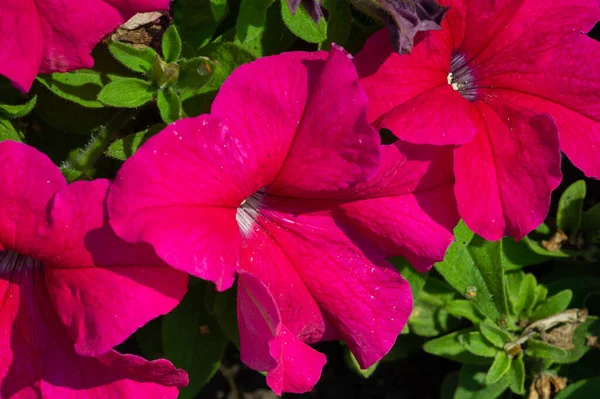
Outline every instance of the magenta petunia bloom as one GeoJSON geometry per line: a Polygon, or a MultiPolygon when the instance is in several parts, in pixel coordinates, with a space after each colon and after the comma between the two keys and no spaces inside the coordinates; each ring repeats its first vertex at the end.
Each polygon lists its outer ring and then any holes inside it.
{"type": "Polygon", "coordinates": [[[36,76],[41,73],[65,72],[83,68],[91,68],[94,62],[89,53],[100,40],[138,12],[169,10],[170,0],[1,0],[0,5],[0,68],[0,75],[6,76],[19,89],[28,92],[36,76]]]}
{"type": "Polygon", "coordinates": [[[459,145],[454,151],[455,193],[460,214],[470,228],[487,239],[495,240],[507,234],[519,239],[543,222],[549,207],[551,193],[561,181],[560,150],[564,152],[574,164],[591,177],[600,177],[600,44],[585,35],[600,18],[599,0],[509,0],[492,2],[484,0],[442,0],[440,4],[450,7],[441,30],[421,35],[410,56],[395,55],[382,32],[375,34],[356,58],[356,65],[370,100],[369,118],[377,127],[390,129],[399,138],[415,143],[459,145]]]}
{"type": "Polygon", "coordinates": [[[7,399],[39,397],[100,398],[116,397],[177,398],[178,387],[187,385],[187,374],[164,359],[151,362],[136,356],[119,354],[111,349],[148,321],[169,311],[177,305],[186,291],[187,275],[164,265],[147,244],[129,244],[119,239],[108,225],[105,204],[109,181],[79,182],[67,186],[61,172],[46,156],[29,146],[11,141],[0,142],[0,288],[0,397],[7,399]]]}
{"type": "Polygon", "coordinates": [[[451,152],[445,148],[407,144],[380,147],[379,136],[366,119],[367,99],[348,54],[335,46],[329,54],[294,52],[263,58],[238,68],[223,85],[212,106],[212,114],[175,122],[142,146],[120,169],[108,199],[111,224],[119,236],[131,242],[148,242],[169,265],[215,283],[220,291],[232,286],[236,272],[241,272],[238,295],[238,312],[242,360],[256,370],[268,370],[267,382],[276,393],[310,391],[319,377],[326,358],[308,345],[329,339],[343,339],[365,368],[385,355],[404,326],[413,304],[408,284],[386,260],[388,255],[404,255],[422,271],[441,258],[452,239],[451,230],[458,220],[452,189],[451,152]]]}

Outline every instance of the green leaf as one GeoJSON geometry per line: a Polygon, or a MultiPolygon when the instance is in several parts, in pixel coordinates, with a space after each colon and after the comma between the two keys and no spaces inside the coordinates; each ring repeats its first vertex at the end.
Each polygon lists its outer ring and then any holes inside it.
{"type": "Polygon", "coordinates": [[[281,7],[282,17],[285,24],[291,32],[303,40],[310,43],[320,43],[327,39],[327,23],[323,17],[318,24],[314,22],[303,7],[299,7],[295,15],[292,15],[290,10],[285,0],[281,0],[281,7]]]}
{"type": "Polygon", "coordinates": [[[485,316],[468,300],[461,299],[459,300],[455,300],[447,304],[444,308],[447,311],[452,315],[456,317],[463,317],[476,324],[484,320],[485,316]]]}
{"type": "Polygon", "coordinates": [[[182,118],[183,116],[182,104],[181,100],[172,87],[166,87],[158,92],[157,99],[157,104],[161,117],[166,124],[170,123],[182,118]]]}
{"type": "Polygon", "coordinates": [[[471,329],[467,329],[454,332],[438,338],[426,342],[423,346],[424,351],[430,354],[442,357],[463,363],[472,364],[489,364],[491,360],[486,358],[475,355],[465,349],[458,339],[460,335],[474,331],[471,329]]]}
{"type": "Polygon", "coordinates": [[[131,78],[124,79],[112,82],[105,86],[98,95],[98,98],[103,104],[116,107],[127,108],[133,108],[141,106],[153,99],[155,90],[150,83],[143,80],[131,78]]]}
{"type": "Polygon", "coordinates": [[[16,105],[4,104],[0,104],[0,115],[4,114],[10,119],[23,117],[32,111],[36,104],[37,100],[37,96],[33,96],[33,97],[23,104],[16,105]]]}
{"type": "Polygon", "coordinates": [[[435,264],[436,269],[452,287],[474,303],[482,313],[496,321],[501,321],[508,312],[502,260],[502,246],[501,241],[495,242],[488,242],[468,231],[465,225],[461,222],[454,230],[456,240],[449,248],[443,261],[435,264]]]}
{"type": "Polygon", "coordinates": [[[536,289],[536,304],[539,304],[547,300],[548,290],[545,286],[541,285],[538,285],[536,289]]]}
{"type": "Polygon", "coordinates": [[[427,280],[428,274],[427,272],[423,273],[419,273],[405,258],[401,257],[393,257],[388,260],[408,282],[411,289],[412,294],[413,298],[417,298],[425,285],[427,280]]]}
{"type": "Polygon", "coordinates": [[[209,283],[201,282],[190,285],[188,292],[178,307],[164,317],[162,329],[163,347],[165,355],[176,366],[188,371],[190,378],[190,384],[186,387],[180,389],[180,398],[193,398],[218,370],[227,345],[228,340],[221,330],[216,320],[207,311],[204,305],[204,300],[209,283]]]}
{"type": "Polygon", "coordinates": [[[9,140],[20,142],[23,141],[18,133],[10,121],[5,120],[0,117],[0,141],[9,140]]]}
{"type": "Polygon", "coordinates": [[[124,161],[133,155],[142,144],[155,134],[162,130],[166,126],[163,124],[157,124],[148,129],[120,138],[112,142],[106,150],[105,155],[112,158],[124,161]]]}
{"type": "Polygon", "coordinates": [[[564,349],[558,347],[536,339],[530,339],[527,343],[527,348],[525,352],[527,356],[551,360],[554,361],[560,361],[566,357],[567,353],[564,349]]]}
{"type": "Polygon", "coordinates": [[[458,386],[459,380],[459,372],[453,372],[446,375],[442,383],[440,390],[440,399],[454,399],[454,394],[458,386]]]}
{"type": "Polygon", "coordinates": [[[162,318],[157,318],[152,320],[135,332],[135,337],[142,356],[148,360],[155,360],[164,357],[161,338],[162,324],[162,318]]]}
{"type": "Polygon", "coordinates": [[[349,2],[346,0],[323,0],[323,6],[328,10],[327,33],[327,39],[322,49],[329,49],[330,45],[333,43],[343,47],[349,38],[352,22],[352,16],[349,2]]]}
{"type": "Polygon", "coordinates": [[[351,370],[360,376],[366,379],[370,377],[374,373],[380,363],[378,361],[366,369],[361,369],[359,364],[352,352],[346,347],[344,349],[346,363],[351,370]]]}
{"type": "Polygon", "coordinates": [[[502,349],[505,343],[513,340],[511,334],[499,327],[491,321],[487,319],[479,325],[479,328],[484,337],[489,340],[492,344],[498,348],[502,349]]]}
{"type": "Polygon", "coordinates": [[[237,313],[237,287],[235,284],[233,287],[223,292],[216,292],[214,304],[212,312],[223,332],[228,338],[239,350],[240,346],[237,313]]]}
{"type": "Polygon", "coordinates": [[[571,290],[564,290],[549,298],[544,302],[538,305],[535,309],[530,318],[531,321],[539,320],[553,315],[563,311],[567,309],[571,301],[573,295],[571,290]]]}
{"type": "Polygon", "coordinates": [[[594,204],[594,206],[584,213],[582,220],[582,224],[580,230],[586,234],[587,238],[591,240],[595,238],[600,236],[600,203],[594,204]]]}
{"type": "Polygon", "coordinates": [[[227,12],[227,0],[178,0],[173,3],[173,8],[174,24],[177,26],[181,39],[196,49],[206,45],[214,34],[227,12]]]}
{"type": "Polygon", "coordinates": [[[455,391],[454,399],[494,399],[500,396],[508,387],[508,378],[502,378],[497,382],[491,385],[487,385],[485,381],[487,374],[487,370],[481,366],[463,365],[460,372],[457,390],[455,391]]]}
{"type": "Polygon", "coordinates": [[[506,237],[502,239],[503,261],[504,266],[507,271],[520,269],[524,267],[541,263],[553,258],[542,255],[533,251],[529,245],[523,240],[516,242],[510,237],[506,237]]]}
{"type": "Polygon", "coordinates": [[[459,342],[470,352],[478,356],[487,357],[494,357],[498,351],[492,344],[492,343],[485,338],[482,334],[476,331],[475,331],[460,335],[458,337],[459,342]]]}
{"type": "Polygon", "coordinates": [[[494,360],[485,378],[486,385],[491,385],[497,382],[508,372],[511,367],[511,359],[502,351],[496,353],[494,360]]]}
{"type": "Polygon", "coordinates": [[[519,270],[506,273],[505,278],[507,285],[507,291],[509,299],[509,303],[511,304],[511,310],[513,315],[517,315],[517,305],[519,301],[519,294],[522,283],[525,277],[525,273],[519,270]]]}
{"type": "Polygon", "coordinates": [[[215,70],[221,66],[218,63],[206,57],[197,57],[183,61],[179,63],[180,68],[179,77],[176,86],[182,93],[182,98],[184,99],[188,98],[197,93],[202,93],[205,87],[210,80],[215,70]]]}
{"type": "Polygon", "coordinates": [[[537,285],[535,277],[531,274],[526,274],[520,286],[518,300],[515,307],[516,315],[523,314],[528,317],[535,304],[537,293],[536,287],[537,285]]]}
{"type": "Polygon", "coordinates": [[[54,94],[62,98],[73,102],[88,108],[101,108],[105,106],[102,102],[98,101],[97,97],[101,90],[104,83],[102,77],[99,72],[91,70],[82,69],[74,72],[66,73],[56,73],[38,76],[37,80],[54,94]]]}
{"type": "Polygon", "coordinates": [[[275,0],[242,0],[240,6],[236,26],[236,37],[242,45],[261,38],[265,30],[267,19],[267,12],[275,0]]]}
{"type": "Polygon", "coordinates": [[[243,64],[253,61],[255,57],[245,49],[233,43],[224,42],[211,44],[203,48],[199,53],[200,56],[203,56],[213,61],[216,65],[215,69],[209,81],[202,89],[202,93],[218,90],[227,77],[238,67],[243,64]]]}
{"type": "Polygon", "coordinates": [[[516,394],[521,395],[525,394],[524,382],[525,384],[525,366],[523,360],[523,355],[519,354],[518,356],[512,359],[511,366],[508,375],[509,386],[512,391],[516,394]]]}
{"type": "Polygon", "coordinates": [[[166,62],[170,63],[174,62],[178,60],[181,54],[182,48],[182,43],[181,38],[177,29],[175,25],[171,25],[164,33],[162,40],[162,50],[163,56],[166,62]]]}
{"type": "Polygon", "coordinates": [[[108,49],[113,57],[126,67],[133,71],[148,74],[152,69],[153,60],[157,57],[157,53],[151,47],[137,48],[117,41],[113,41],[108,44],[108,49]]]}
{"type": "Polygon", "coordinates": [[[568,234],[577,232],[581,226],[582,218],[582,208],[586,193],[586,185],[584,180],[579,180],[568,187],[561,196],[559,201],[556,220],[558,229],[559,228],[568,234]]]}
{"type": "Polygon", "coordinates": [[[590,379],[578,381],[569,385],[563,390],[558,393],[553,399],[597,399],[600,391],[600,377],[596,377],[590,379]]]}

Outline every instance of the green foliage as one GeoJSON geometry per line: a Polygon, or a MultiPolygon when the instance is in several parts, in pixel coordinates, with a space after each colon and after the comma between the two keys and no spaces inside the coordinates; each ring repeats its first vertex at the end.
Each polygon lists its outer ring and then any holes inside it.
{"type": "Polygon", "coordinates": [[[581,225],[582,217],[582,209],[583,201],[586,195],[586,186],[585,181],[579,180],[567,188],[560,197],[557,214],[557,227],[569,234],[573,233],[578,231],[581,225]]]}
{"type": "Polygon", "coordinates": [[[162,119],[165,123],[170,123],[182,118],[184,116],[182,106],[182,102],[180,98],[173,88],[169,87],[166,87],[158,91],[157,101],[157,105],[162,119]]]}
{"type": "Polygon", "coordinates": [[[600,377],[598,377],[580,381],[570,385],[565,389],[556,395],[555,399],[596,399],[600,390],[600,377]]]}
{"type": "Polygon", "coordinates": [[[447,251],[444,260],[435,265],[437,271],[443,276],[446,281],[462,295],[474,303],[482,313],[496,321],[502,320],[508,313],[508,308],[502,257],[502,242],[489,242],[469,231],[462,221],[454,230],[456,240],[447,251]]]}
{"type": "Polygon", "coordinates": [[[193,398],[204,384],[215,374],[219,367],[228,341],[216,320],[205,307],[205,298],[210,288],[206,282],[199,282],[193,281],[190,285],[188,293],[177,308],[164,317],[162,328],[162,340],[165,356],[177,366],[186,369],[190,376],[190,384],[180,390],[180,398],[193,398]]]}
{"type": "Polygon", "coordinates": [[[352,352],[346,347],[344,347],[344,355],[346,363],[350,369],[358,375],[366,379],[370,377],[374,373],[380,363],[378,361],[366,369],[361,369],[361,368],[352,352]]]}
{"type": "Polygon", "coordinates": [[[505,376],[510,369],[512,361],[504,352],[497,352],[494,358],[494,360],[485,378],[486,385],[492,385],[498,382],[501,378],[505,376]]]}
{"type": "Polygon", "coordinates": [[[178,0],[173,3],[173,10],[174,22],[177,27],[183,42],[187,42],[193,49],[201,48],[209,42],[225,16],[228,8],[227,0],[178,0]]]}
{"type": "Polygon", "coordinates": [[[149,82],[139,79],[129,78],[110,83],[102,88],[98,96],[98,100],[104,104],[109,106],[127,108],[134,108],[139,107],[151,101],[154,97],[154,91],[151,84],[149,82]]]}
{"type": "Polygon", "coordinates": [[[459,376],[458,385],[453,399],[494,399],[500,396],[506,389],[509,383],[507,378],[502,378],[498,381],[492,384],[487,384],[486,380],[488,373],[485,367],[470,365],[466,364],[462,366],[459,376]]]}
{"type": "Polygon", "coordinates": [[[179,58],[181,54],[182,48],[182,41],[177,29],[175,25],[171,25],[164,33],[162,41],[162,51],[164,59],[167,63],[171,63],[176,62],[179,58]]]}
{"type": "Polygon", "coordinates": [[[136,48],[130,45],[119,42],[113,41],[109,43],[108,48],[112,56],[123,65],[135,72],[146,74],[151,73],[153,62],[158,55],[154,50],[148,47],[140,48],[136,48]]]}
{"type": "Polygon", "coordinates": [[[281,0],[281,14],[284,22],[291,32],[303,40],[310,43],[321,43],[327,39],[327,21],[322,17],[318,24],[314,22],[303,7],[299,7],[295,15],[292,15],[290,10],[285,0],[281,0]]]}

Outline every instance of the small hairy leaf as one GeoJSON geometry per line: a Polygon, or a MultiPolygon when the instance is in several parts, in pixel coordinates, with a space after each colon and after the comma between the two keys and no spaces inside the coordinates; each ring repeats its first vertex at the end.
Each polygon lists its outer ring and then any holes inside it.
{"type": "Polygon", "coordinates": [[[546,359],[554,361],[559,361],[565,358],[567,354],[565,350],[558,347],[536,339],[530,339],[527,343],[527,348],[525,352],[527,356],[546,359]]]}
{"type": "Polygon", "coordinates": [[[314,22],[303,7],[299,7],[295,15],[292,15],[290,10],[285,0],[281,0],[281,10],[283,21],[290,31],[303,40],[310,43],[320,43],[327,39],[327,23],[325,18],[321,18],[318,24],[314,22]]]}
{"type": "Polygon", "coordinates": [[[487,357],[494,357],[498,351],[498,349],[494,347],[492,343],[485,338],[481,333],[475,331],[460,335],[458,337],[459,342],[470,352],[478,356],[487,357]]]}
{"type": "Polygon", "coordinates": [[[181,54],[182,48],[182,43],[181,38],[177,29],[175,25],[171,25],[164,33],[162,40],[162,50],[163,56],[166,62],[170,63],[174,62],[178,60],[181,54]]]}
{"type": "Polygon", "coordinates": [[[564,290],[554,295],[538,305],[535,309],[530,318],[531,321],[534,321],[548,317],[563,311],[567,309],[571,300],[573,295],[571,290],[564,290]]]}
{"type": "Polygon", "coordinates": [[[0,141],[9,140],[20,142],[22,142],[22,140],[18,133],[10,121],[0,118],[0,141]]]}
{"type": "Polygon", "coordinates": [[[502,349],[506,342],[512,341],[513,337],[506,331],[499,327],[491,321],[487,319],[479,325],[480,330],[484,337],[489,340],[492,344],[498,348],[502,349]]]}
{"type": "Polygon", "coordinates": [[[33,97],[23,104],[16,105],[4,104],[0,104],[0,115],[4,114],[4,115],[10,119],[19,118],[24,116],[28,114],[35,107],[37,100],[37,96],[33,96],[33,97]]]}
{"type": "Polygon", "coordinates": [[[496,353],[494,360],[486,376],[485,381],[488,386],[497,382],[508,372],[511,367],[512,360],[502,351],[496,353]]]}
{"type": "Polygon", "coordinates": [[[134,108],[145,104],[153,99],[155,90],[150,83],[143,80],[131,78],[124,79],[112,82],[105,86],[98,95],[98,98],[103,104],[116,107],[127,108],[134,108]]]}
{"type": "Polygon", "coordinates": [[[460,299],[462,300],[455,300],[447,304],[444,309],[452,315],[456,317],[463,317],[467,319],[476,324],[484,320],[485,316],[468,300],[460,299]]]}
{"type": "Polygon", "coordinates": [[[561,196],[559,201],[556,221],[558,229],[559,228],[568,234],[578,231],[581,225],[583,212],[582,208],[586,193],[586,185],[584,180],[579,180],[568,187],[561,196]]]}
{"type": "Polygon", "coordinates": [[[518,356],[512,359],[511,365],[510,369],[508,373],[508,377],[509,385],[511,389],[515,394],[522,395],[525,393],[524,382],[525,384],[525,366],[523,360],[523,355],[519,354],[518,356]]]}
{"type": "Polygon", "coordinates": [[[526,274],[519,288],[519,293],[518,300],[515,307],[516,315],[522,314],[528,317],[530,313],[535,304],[537,291],[536,290],[537,283],[535,277],[531,274],[526,274]]]}
{"type": "Polygon", "coordinates": [[[346,346],[344,349],[345,353],[345,357],[346,363],[351,370],[360,376],[366,379],[370,377],[374,373],[380,363],[378,361],[366,369],[361,369],[359,364],[355,357],[349,349],[346,346]]]}
{"type": "Polygon", "coordinates": [[[487,373],[487,369],[481,366],[467,365],[463,365],[460,372],[458,386],[454,395],[454,399],[494,399],[500,396],[508,387],[508,380],[506,377],[502,378],[497,382],[495,384],[487,385],[485,381],[487,373]]]}
{"type": "Polygon", "coordinates": [[[563,390],[558,393],[553,399],[596,399],[600,390],[600,377],[596,377],[594,378],[578,381],[569,385],[563,390]]]}
{"type": "Polygon", "coordinates": [[[109,51],[113,56],[117,60],[126,67],[133,71],[143,73],[149,73],[152,68],[153,61],[157,57],[157,53],[150,47],[146,47],[139,49],[121,42],[114,41],[109,43],[108,48],[109,51]]]}
{"type": "Polygon", "coordinates": [[[157,104],[161,117],[166,124],[170,123],[182,118],[183,116],[182,104],[181,100],[173,88],[169,87],[165,87],[158,92],[157,99],[157,104]]]}
{"type": "Polygon", "coordinates": [[[472,364],[490,364],[490,359],[474,355],[465,349],[463,345],[459,342],[458,337],[462,334],[468,333],[472,331],[470,328],[466,330],[461,330],[426,342],[423,346],[425,352],[463,363],[472,364]]]}

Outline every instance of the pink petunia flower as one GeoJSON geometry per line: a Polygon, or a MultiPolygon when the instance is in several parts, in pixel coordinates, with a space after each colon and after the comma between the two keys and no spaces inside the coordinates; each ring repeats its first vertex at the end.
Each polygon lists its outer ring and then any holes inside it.
{"type": "Polygon", "coordinates": [[[94,62],[89,53],[100,40],[138,12],[169,10],[170,0],[1,0],[0,5],[0,68],[0,74],[11,80],[15,87],[25,92],[29,91],[36,76],[41,73],[65,72],[83,68],[91,68],[94,62]]]}
{"type": "Polygon", "coordinates": [[[329,54],[294,52],[263,58],[238,68],[223,85],[212,106],[212,115],[180,120],[149,140],[122,167],[109,194],[109,211],[112,228],[126,241],[151,243],[160,257],[175,268],[214,282],[221,291],[230,287],[239,271],[238,312],[242,360],[256,370],[268,370],[267,382],[276,393],[310,391],[318,379],[326,358],[308,345],[330,339],[344,339],[362,367],[368,367],[387,353],[404,326],[413,304],[408,284],[386,260],[389,255],[405,255],[422,271],[441,258],[452,239],[451,230],[458,220],[452,189],[451,152],[443,148],[402,143],[380,148],[378,133],[366,122],[367,100],[351,60],[343,50],[334,47],[329,54]]]}
{"type": "Polygon", "coordinates": [[[99,398],[117,397],[176,398],[179,387],[187,385],[187,374],[164,359],[149,362],[137,356],[120,354],[111,349],[148,321],[173,309],[186,291],[187,276],[164,265],[147,244],[128,244],[118,238],[108,226],[105,204],[109,181],[78,182],[67,186],[61,172],[46,156],[29,146],[11,141],[0,142],[0,299],[0,397],[7,399],[40,397],[99,398]]]}
{"type": "Polygon", "coordinates": [[[455,192],[460,214],[470,228],[487,239],[496,240],[507,234],[519,239],[542,223],[548,211],[551,193],[561,181],[560,150],[578,167],[589,176],[600,178],[600,44],[585,35],[600,18],[599,0],[509,0],[492,2],[484,0],[441,0],[441,4],[450,7],[441,30],[422,35],[412,54],[405,56],[394,54],[382,31],[375,34],[356,58],[356,65],[371,102],[369,118],[377,127],[390,129],[399,138],[415,143],[458,145],[454,152],[455,192]]]}

